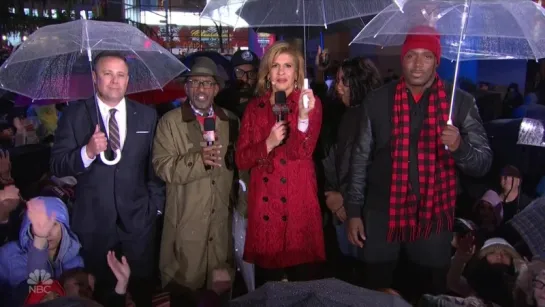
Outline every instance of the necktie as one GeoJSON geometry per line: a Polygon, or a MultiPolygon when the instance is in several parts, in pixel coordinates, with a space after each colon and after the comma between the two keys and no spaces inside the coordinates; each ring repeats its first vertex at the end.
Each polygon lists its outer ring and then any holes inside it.
{"type": "Polygon", "coordinates": [[[108,124],[109,128],[109,139],[111,148],[115,151],[115,150],[120,149],[120,141],[119,130],[117,121],[115,117],[115,113],[118,111],[114,108],[109,110],[110,116],[108,124]]]}

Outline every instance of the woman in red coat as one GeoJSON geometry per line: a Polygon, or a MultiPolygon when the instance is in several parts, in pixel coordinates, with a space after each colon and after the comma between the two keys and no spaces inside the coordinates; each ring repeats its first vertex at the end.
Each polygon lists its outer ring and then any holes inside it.
{"type": "Polygon", "coordinates": [[[236,163],[240,170],[251,170],[248,200],[248,227],[246,237],[244,256],[245,261],[256,264],[256,287],[267,281],[281,280],[285,278],[291,281],[313,279],[317,263],[325,261],[325,257],[321,215],[317,195],[315,168],[312,157],[320,131],[322,118],[321,104],[310,89],[303,89],[304,75],[304,61],[300,52],[287,42],[277,42],[267,51],[262,60],[258,76],[257,90],[259,97],[251,101],[244,112],[236,153],[236,163]],[[289,112],[284,122],[277,123],[273,110],[275,95],[279,91],[284,91],[287,97],[286,102],[289,112]],[[309,98],[308,109],[303,106],[303,94],[309,98]]]}

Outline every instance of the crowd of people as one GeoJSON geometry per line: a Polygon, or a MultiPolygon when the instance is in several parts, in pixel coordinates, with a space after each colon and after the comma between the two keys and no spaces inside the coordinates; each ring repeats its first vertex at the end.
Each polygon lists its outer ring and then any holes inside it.
{"type": "MultiPolygon", "coordinates": [[[[533,187],[523,188],[523,172],[513,165],[501,165],[499,172],[494,169],[494,153],[490,145],[476,93],[455,88],[435,72],[442,58],[439,35],[408,34],[402,49],[400,78],[391,72],[384,78],[371,60],[360,56],[334,64],[319,47],[309,89],[304,81],[308,71],[301,51],[288,42],[276,42],[260,60],[252,51],[240,50],[231,57],[235,83],[222,77],[214,60],[200,56],[179,79],[187,92],[180,105],[161,112],[125,98],[130,74],[124,54],[109,51],[96,54],[93,68],[96,96],[64,106],[31,107],[34,116],[8,115],[1,135],[3,150],[0,155],[0,242],[0,303],[6,307],[84,298],[106,306],[221,306],[233,298],[272,282],[310,281],[331,276],[362,287],[400,296],[415,306],[545,306],[545,261],[541,246],[524,232],[530,216],[545,204],[533,187]],[[23,186],[11,173],[14,149],[29,146],[46,146],[49,164],[31,184],[23,186]],[[234,240],[244,237],[243,261],[254,265],[253,284],[245,283],[235,264],[234,240]],[[246,233],[233,235],[232,222],[235,213],[247,219],[246,233]],[[478,188],[464,189],[470,178],[494,178],[478,188]],[[332,86],[327,85],[327,76],[335,76],[332,86]],[[121,155],[118,164],[105,163],[121,155]],[[46,284],[48,291],[35,291],[46,284]],[[450,96],[455,96],[451,113],[450,96]]],[[[514,86],[506,95],[503,116],[538,116],[514,86]]],[[[529,94],[530,102],[538,103],[540,94],[529,94]]]]}

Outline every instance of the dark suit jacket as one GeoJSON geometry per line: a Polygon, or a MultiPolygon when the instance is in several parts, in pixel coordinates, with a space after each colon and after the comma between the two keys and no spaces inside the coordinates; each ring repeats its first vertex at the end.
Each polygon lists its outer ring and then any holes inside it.
{"type": "Polygon", "coordinates": [[[155,176],[151,163],[151,154],[157,119],[156,110],[126,99],[127,121],[127,134],[122,151],[122,157],[118,165],[110,166],[103,163],[99,157],[85,170],[81,156],[81,150],[88,142],[98,122],[101,126],[101,131],[105,131],[103,122],[98,117],[95,101],[91,99],[72,103],[64,111],[59,122],[51,155],[50,165],[52,173],[56,176],[75,176],[78,181],[72,219],[72,227],[76,233],[108,233],[115,232],[117,226],[127,234],[140,232],[152,224],[157,214],[157,210],[164,210],[164,184],[155,176]]]}

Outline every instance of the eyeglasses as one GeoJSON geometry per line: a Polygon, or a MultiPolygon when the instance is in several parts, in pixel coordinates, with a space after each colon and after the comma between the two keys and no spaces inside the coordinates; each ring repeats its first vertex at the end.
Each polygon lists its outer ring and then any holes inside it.
{"type": "Polygon", "coordinates": [[[254,70],[247,71],[237,68],[235,70],[235,76],[239,79],[241,79],[245,77],[243,76],[247,76],[248,79],[257,79],[257,72],[258,71],[254,70]]]}
{"type": "Polygon", "coordinates": [[[194,88],[198,88],[201,86],[205,89],[209,89],[216,85],[217,85],[217,83],[213,81],[203,81],[190,79],[188,80],[187,81],[187,85],[188,83],[190,87],[194,88]]]}
{"type": "Polygon", "coordinates": [[[545,288],[545,283],[544,283],[540,280],[539,280],[536,278],[534,278],[533,281],[533,287],[537,289],[541,290],[545,288]]]}

